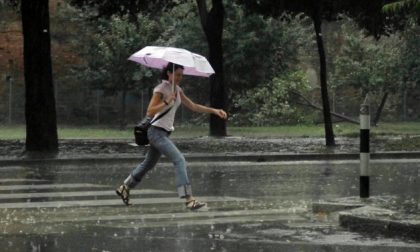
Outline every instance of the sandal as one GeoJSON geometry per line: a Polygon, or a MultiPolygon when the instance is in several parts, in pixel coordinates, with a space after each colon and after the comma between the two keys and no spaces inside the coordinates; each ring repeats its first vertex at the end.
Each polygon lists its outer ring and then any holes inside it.
{"type": "Polygon", "coordinates": [[[186,207],[187,209],[192,210],[196,210],[206,205],[206,203],[200,202],[194,199],[186,202],[185,201],[186,207]]]}
{"type": "Polygon", "coordinates": [[[125,185],[124,184],[122,185],[116,189],[116,194],[121,197],[122,201],[128,206],[132,204],[129,203],[129,188],[125,185]]]}

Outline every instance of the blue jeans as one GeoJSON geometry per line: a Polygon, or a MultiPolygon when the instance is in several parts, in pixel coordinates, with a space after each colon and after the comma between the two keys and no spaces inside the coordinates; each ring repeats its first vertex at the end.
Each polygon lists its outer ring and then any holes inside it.
{"type": "Polygon", "coordinates": [[[138,165],[130,174],[124,182],[129,188],[133,188],[139,183],[149,170],[150,170],[155,166],[162,154],[171,160],[175,167],[177,191],[180,198],[184,198],[188,196],[192,196],[192,191],[186,169],[186,162],[183,155],[169,138],[169,132],[157,127],[151,126],[148,130],[148,138],[150,143],[150,147],[143,162],[138,165]]]}

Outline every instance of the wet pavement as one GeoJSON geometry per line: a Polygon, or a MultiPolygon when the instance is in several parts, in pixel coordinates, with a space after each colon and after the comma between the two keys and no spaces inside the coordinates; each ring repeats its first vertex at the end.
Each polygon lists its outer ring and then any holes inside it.
{"type": "MultiPolygon", "coordinates": [[[[358,160],[304,161],[268,161],[264,162],[244,161],[199,161],[197,157],[193,162],[189,162],[189,174],[196,197],[208,203],[206,208],[195,212],[187,211],[182,200],[176,198],[175,173],[170,163],[162,162],[147,176],[139,187],[132,191],[132,206],[126,207],[113,191],[137,163],[133,160],[124,159],[117,162],[78,162],[60,163],[48,162],[4,163],[0,168],[0,245],[3,251],[210,251],[420,251],[420,242],[408,237],[393,238],[370,232],[354,232],[339,226],[339,214],[320,212],[315,214],[311,211],[313,203],[337,198],[358,196],[359,164],[358,160]]],[[[372,160],[371,195],[385,199],[383,206],[389,209],[410,214],[419,214],[420,204],[420,160],[415,159],[372,160]]]]}
{"type": "MultiPolygon", "coordinates": [[[[188,138],[176,138],[177,132],[175,131],[173,136],[173,140],[182,153],[242,153],[247,152],[264,154],[270,152],[279,154],[330,153],[336,154],[341,153],[347,153],[358,154],[360,141],[359,137],[335,137],[336,146],[332,148],[325,146],[325,138],[321,137],[250,137],[230,136],[221,138],[208,136],[188,138]]],[[[105,156],[113,157],[138,155],[139,152],[143,152],[143,148],[134,148],[126,143],[132,143],[133,139],[128,138],[112,139],[80,139],[59,139],[59,158],[65,158],[77,156],[78,158],[105,156]]],[[[397,152],[406,151],[419,153],[420,149],[416,143],[419,142],[420,136],[413,135],[409,137],[405,135],[401,136],[378,135],[372,134],[370,138],[370,150],[371,154],[383,152],[397,152]],[[413,144],[406,144],[410,138],[413,144]]],[[[20,159],[25,158],[25,139],[11,140],[0,139],[0,160],[15,158],[20,159]]]]}

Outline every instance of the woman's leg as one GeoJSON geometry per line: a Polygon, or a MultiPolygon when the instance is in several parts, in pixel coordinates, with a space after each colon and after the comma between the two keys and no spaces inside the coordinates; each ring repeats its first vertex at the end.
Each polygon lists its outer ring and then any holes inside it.
{"type": "Polygon", "coordinates": [[[150,144],[155,148],[162,154],[171,160],[175,167],[176,177],[176,182],[178,194],[180,198],[186,198],[192,194],[191,186],[188,177],[186,167],[186,162],[184,157],[177,147],[173,143],[169,138],[167,133],[162,130],[151,127],[151,130],[148,132],[151,132],[149,139],[150,139],[150,144]]]}
{"type": "Polygon", "coordinates": [[[174,163],[176,174],[176,181],[178,194],[180,198],[185,198],[187,209],[195,210],[204,206],[206,204],[196,201],[193,197],[190,183],[187,174],[185,158],[179,150],[168,137],[169,134],[163,130],[152,127],[148,130],[148,135],[151,147],[146,156],[145,160],[138,166],[137,166],[125,181],[122,189],[117,189],[117,194],[121,196],[125,204],[129,205],[129,188],[131,188],[138,184],[147,172],[154,167],[162,154],[169,158],[174,163]],[[124,186],[126,186],[128,190],[124,191],[124,186]],[[125,193],[127,197],[124,197],[125,193]]]}
{"type": "Polygon", "coordinates": [[[153,146],[158,149],[161,153],[170,159],[173,163],[175,167],[176,175],[176,180],[178,195],[180,198],[184,198],[186,201],[186,207],[191,210],[195,210],[205,206],[205,203],[200,202],[194,199],[192,195],[192,191],[190,183],[188,177],[186,167],[186,162],[184,157],[177,147],[173,143],[167,135],[162,137],[158,141],[153,142],[153,146]]]}
{"type": "Polygon", "coordinates": [[[150,149],[149,149],[143,162],[138,165],[129,175],[126,179],[125,178],[124,184],[130,189],[134,187],[139,183],[149,170],[151,170],[155,166],[159,159],[161,155],[161,154],[155,147],[151,146],[150,145],[150,149]]]}
{"type": "Polygon", "coordinates": [[[153,147],[150,147],[149,151],[147,152],[145,160],[134,169],[125,180],[123,184],[119,186],[116,190],[117,195],[120,196],[123,201],[127,206],[130,205],[129,201],[130,189],[136,186],[141,180],[147,172],[155,166],[161,155],[159,151],[153,147]]]}

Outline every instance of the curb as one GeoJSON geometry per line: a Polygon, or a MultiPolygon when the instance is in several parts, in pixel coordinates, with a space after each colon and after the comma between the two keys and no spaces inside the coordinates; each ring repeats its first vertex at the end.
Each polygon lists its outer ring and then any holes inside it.
{"type": "Polygon", "coordinates": [[[389,202],[392,198],[380,197],[372,197],[368,199],[361,199],[357,197],[348,197],[332,200],[334,201],[326,201],[314,202],[312,205],[312,209],[313,213],[336,213],[338,216],[338,221],[340,226],[355,232],[366,233],[376,235],[382,235],[388,237],[408,238],[416,241],[420,241],[420,215],[406,214],[396,211],[387,209],[382,207],[377,203],[389,202]]]}
{"type": "Polygon", "coordinates": [[[339,213],[339,222],[341,226],[349,229],[352,231],[383,235],[387,237],[394,237],[409,238],[413,240],[420,241],[420,218],[399,216],[398,213],[390,210],[366,206],[356,209],[339,213]]]}
{"type": "Polygon", "coordinates": [[[328,202],[315,202],[313,203],[312,204],[312,212],[315,213],[329,213],[353,209],[362,207],[366,206],[362,203],[348,203],[328,202]]]}
{"type": "MultiPolygon", "coordinates": [[[[357,160],[360,158],[359,153],[338,153],[334,154],[316,153],[278,154],[279,153],[242,153],[218,153],[214,154],[196,153],[187,153],[184,155],[187,160],[191,162],[195,162],[199,161],[203,162],[214,161],[238,161],[261,162],[284,161],[311,161],[320,160],[324,161],[351,160],[357,160]]],[[[68,164],[84,162],[85,163],[108,163],[131,162],[137,162],[142,159],[145,155],[131,155],[133,156],[117,157],[110,157],[102,156],[94,157],[58,158],[48,158],[42,159],[38,158],[30,159],[6,159],[0,160],[0,166],[22,165],[29,164],[68,164]]],[[[420,159],[420,152],[384,152],[380,153],[371,153],[371,159],[420,159]]],[[[164,156],[163,160],[169,162],[164,156]]]]}

